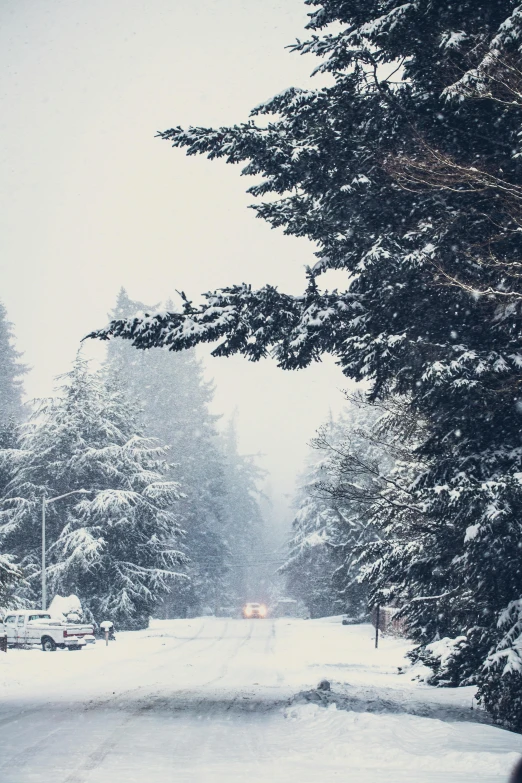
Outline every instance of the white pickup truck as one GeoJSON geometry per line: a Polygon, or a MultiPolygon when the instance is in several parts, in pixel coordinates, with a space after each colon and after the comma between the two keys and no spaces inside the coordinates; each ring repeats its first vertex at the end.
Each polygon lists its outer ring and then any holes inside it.
{"type": "Polygon", "coordinates": [[[82,649],[86,643],[95,641],[92,625],[69,624],[63,621],[52,618],[48,612],[37,610],[19,610],[6,614],[3,621],[3,629],[7,636],[7,647],[28,647],[36,644],[41,645],[43,651],[53,651],[59,648],[73,650],[82,649]]]}

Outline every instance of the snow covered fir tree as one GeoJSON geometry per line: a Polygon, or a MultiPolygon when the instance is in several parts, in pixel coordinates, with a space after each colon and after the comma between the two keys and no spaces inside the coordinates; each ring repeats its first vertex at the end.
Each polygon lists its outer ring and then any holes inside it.
{"type": "MultiPolygon", "coordinates": [[[[218,429],[219,417],[209,411],[213,396],[213,385],[205,380],[202,365],[193,351],[177,354],[170,353],[165,349],[138,352],[120,341],[108,344],[106,369],[116,374],[139,406],[146,431],[168,446],[172,475],[183,485],[183,497],[177,502],[177,510],[184,529],[183,549],[189,560],[187,581],[176,585],[157,609],[164,616],[184,616],[217,609],[221,605],[239,604],[258,593],[260,586],[255,573],[251,573],[245,561],[254,557],[257,549],[262,549],[263,520],[258,501],[258,484],[263,478],[254,461],[239,455],[233,425],[229,424],[223,434],[218,429]]],[[[148,309],[144,304],[130,299],[126,291],[121,288],[112,316],[117,317],[130,316],[148,309]]]]}
{"type": "Polygon", "coordinates": [[[149,319],[118,320],[96,336],[122,336],[138,347],[165,346],[177,351],[217,339],[216,356],[242,354],[253,361],[270,353],[284,369],[302,368],[326,353],[333,354],[346,376],[367,383],[371,400],[405,399],[412,421],[423,422],[414,457],[421,471],[410,485],[399,487],[408,497],[408,509],[391,521],[387,532],[397,541],[387,587],[402,594],[403,611],[411,635],[423,646],[436,635],[465,636],[459,663],[465,682],[479,683],[479,697],[495,719],[522,731],[522,513],[520,232],[522,225],[520,167],[522,13],[516,0],[404,3],[399,0],[305,0],[310,10],[309,36],[293,45],[295,53],[312,55],[326,85],[313,90],[289,89],[256,108],[247,123],[227,128],[172,128],[159,135],[175,147],[244,165],[243,173],[258,177],[248,192],[262,200],[254,206],[259,216],[289,234],[308,237],[317,246],[317,259],[301,296],[286,295],[269,285],[257,291],[242,283],[207,294],[202,306],[184,298],[182,312],[161,313],[149,319]],[[346,270],[346,289],[328,292],[320,283],[330,269],[346,270]]]}
{"type": "MultiPolygon", "coordinates": [[[[13,478],[20,453],[19,446],[19,427],[12,418],[0,423],[0,504],[13,478]]],[[[22,572],[11,553],[0,544],[0,613],[5,609],[16,605],[16,589],[22,583],[22,572]]]]}
{"type": "MultiPolygon", "coordinates": [[[[7,321],[7,313],[4,306],[0,302],[0,500],[4,495],[6,489],[13,477],[19,451],[19,431],[25,412],[22,400],[23,378],[28,369],[20,362],[21,354],[15,349],[11,324],[7,321]]],[[[12,555],[0,545],[0,610],[16,603],[15,591],[22,579],[22,572],[16,564],[12,555]]]]}
{"type": "Polygon", "coordinates": [[[266,559],[263,555],[269,545],[261,505],[263,496],[259,488],[265,477],[264,472],[256,465],[256,455],[243,455],[239,453],[235,421],[233,416],[222,435],[223,467],[226,491],[227,513],[224,531],[224,539],[230,555],[230,570],[227,576],[227,584],[229,592],[237,604],[237,597],[250,597],[255,596],[260,600],[268,601],[268,588],[263,567],[257,565],[256,561],[266,559]]]}
{"type": "Polygon", "coordinates": [[[22,390],[23,377],[28,369],[20,362],[21,355],[15,348],[13,344],[12,326],[7,319],[7,311],[0,301],[0,421],[4,426],[8,421],[20,422],[23,417],[22,390]]]}
{"type": "Polygon", "coordinates": [[[387,539],[381,533],[384,507],[390,504],[390,483],[394,474],[396,458],[390,445],[383,436],[383,424],[388,415],[379,406],[366,404],[362,398],[355,395],[337,418],[330,417],[313,439],[307,467],[303,474],[296,499],[297,512],[293,524],[293,534],[289,544],[289,557],[281,571],[286,575],[289,592],[308,606],[313,617],[344,613],[354,620],[367,617],[369,590],[367,575],[369,564],[374,568],[378,554],[369,555],[379,540],[385,547],[387,539]]]}
{"type": "Polygon", "coordinates": [[[48,580],[51,593],[77,594],[85,607],[97,620],[110,618],[120,628],[145,628],[156,604],[169,590],[172,583],[184,581],[183,566],[185,558],[180,549],[182,533],[175,507],[182,494],[179,483],[167,479],[166,451],[159,442],[142,434],[137,419],[137,408],[127,397],[118,381],[89,371],[87,362],[78,356],[71,371],[61,378],[62,385],[56,397],[41,402],[23,429],[16,471],[5,491],[0,510],[0,539],[2,548],[18,558],[28,585],[26,600],[39,602],[41,539],[40,515],[43,498],[67,496],[47,506],[46,517],[48,580]]]}
{"type": "Polygon", "coordinates": [[[294,518],[288,558],[281,570],[286,579],[286,588],[289,596],[302,601],[309,608],[311,618],[339,614],[344,610],[332,585],[332,578],[337,566],[332,545],[336,539],[336,505],[323,497],[318,488],[322,476],[320,463],[311,465],[302,476],[300,487],[295,499],[297,510],[294,518]]]}

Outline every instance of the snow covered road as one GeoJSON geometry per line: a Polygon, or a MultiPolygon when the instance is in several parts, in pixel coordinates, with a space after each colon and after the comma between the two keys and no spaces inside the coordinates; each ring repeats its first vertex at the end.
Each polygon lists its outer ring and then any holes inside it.
{"type": "Polygon", "coordinates": [[[192,620],[155,621],[146,632],[119,634],[116,642],[77,652],[10,651],[0,655],[0,782],[5,783],[171,783],[234,783],[306,783],[335,780],[366,783],[412,781],[419,783],[503,783],[522,748],[522,737],[478,722],[469,722],[472,691],[432,689],[397,673],[407,646],[404,641],[387,639],[374,651],[370,626],[345,627],[332,621],[250,621],[204,618],[192,620]],[[315,692],[296,700],[296,694],[312,689],[325,676],[333,683],[329,707],[314,701],[315,692]]]}

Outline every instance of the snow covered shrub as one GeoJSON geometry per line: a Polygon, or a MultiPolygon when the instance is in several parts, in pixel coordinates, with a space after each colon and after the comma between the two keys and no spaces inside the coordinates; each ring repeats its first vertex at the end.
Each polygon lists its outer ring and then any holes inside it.
{"type": "Polygon", "coordinates": [[[515,731],[522,732],[522,673],[514,671],[503,672],[501,668],[495,667],[488,670],[486,675],[481,678],[481,682],[477,694],[477,698],[497,723],[515,731]]]}
{"type": "Polygon", "coordinates": [[[51,616],[61,620],[65,619],[69,616],[74,616],[79,621],[84,619],[84,614],[80,600],[77,595],[72,594],[68,596],[63,596],[56,594],[48,607],[48,610],[51,616]]]}
{"type": "Polygon", "coordinates": [[[483,645],[476,644],[477,640],[477,633],[471,630],[468,636],[459,636],[455,638],[446,637],[437,641],[413,649],[407,656],[413,663],[420,662],[432,670],[433,672],[427,680],[427,684],[445,687],[455,687],[465,685],[475,684],[477,680],[477,672],[482,663],[487,650],[483,645]]]}
{"type": "Polygon", "coordinates": [[[522,731],[522,598],[511,602],[500,615],[498,621],[498,627],[503,633],[502,638],[490,653],[479,677],[478,697],[497,722],[517,731],[522,731]]]}

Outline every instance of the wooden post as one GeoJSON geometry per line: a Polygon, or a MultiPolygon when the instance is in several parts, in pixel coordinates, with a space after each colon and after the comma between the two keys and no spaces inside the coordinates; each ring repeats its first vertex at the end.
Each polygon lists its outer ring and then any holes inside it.
{"type": "Polygon", "coordinates": [[[377,650],[378,646],[379,636],[380,614],[380,605],[377,605],[376,610],[376,622],[375,643],[375,647],[377,650]]]}

